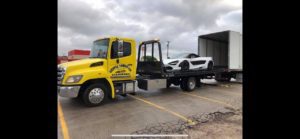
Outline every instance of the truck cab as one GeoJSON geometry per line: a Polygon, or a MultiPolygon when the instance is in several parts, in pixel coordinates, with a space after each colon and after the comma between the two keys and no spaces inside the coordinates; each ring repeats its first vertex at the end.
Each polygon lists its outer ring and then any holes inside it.
{"type": "Polygon", "coordinates": [[[129,38],[108,37],[95,40],[92,47],[90,57],[86,59],[79,60],[65,63],[58,65],[58,94],[63,97],[78,98],[82,99],[84,103],[88,106],[95,106],[101,104],[109,98],[114,99],[116,94],[121,93],[127,93],[134,92],[134,81],[136,78],[136,44],[134,39],[129,38]]]}

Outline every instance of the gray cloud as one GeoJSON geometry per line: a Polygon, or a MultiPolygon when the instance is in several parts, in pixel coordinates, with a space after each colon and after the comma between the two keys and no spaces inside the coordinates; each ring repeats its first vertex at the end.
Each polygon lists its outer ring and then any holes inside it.
{"type": "Polygon", "coordinates": [[[219,27],[224,28],[230,28],[234,30],[240,30],[238,31],[242,32],[241,27],[242,29],[242,10],[234,10],[236,11],[232,11],[228,13],[224,14],[217,19],[216,22],[219,27]]]}
{"type": "Polygon", "coordinates": [[[104,35],[109,35],[135,38],[138,42],[159,37],[163,45],[164,54],[166,53],[165,48],[166,42],[167,40],[171,41],[170,46],[170,53],[189,52],[196,52],[197,48],[197,36],[201,34],[208,33],[213,31],[232,30],[242,32],[242,6],[233,6],[223,1],[219,0],[154,0],[152,1],[144,0],[64,0],[58,0],[58,54],[67,53],[68,50],[75,49],[89,49],[92,43],[92,41],[104,35]]]}

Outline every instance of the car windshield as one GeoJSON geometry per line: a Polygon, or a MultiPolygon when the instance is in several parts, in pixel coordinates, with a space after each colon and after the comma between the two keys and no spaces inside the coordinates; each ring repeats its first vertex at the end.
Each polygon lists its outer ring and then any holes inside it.
{"type": "Polygon", "coordinates": [[[170,58],[188,58],[186,57],[190,54],[188,53],[182,53],[175,55],[170,58]]]}
{"type": "Polygon", "coordinates": [[[100,40],[94,41],[90,56],[90,58],[107,58],[107,53],[108,49],[109,39],[104,39],[100,40]]]}

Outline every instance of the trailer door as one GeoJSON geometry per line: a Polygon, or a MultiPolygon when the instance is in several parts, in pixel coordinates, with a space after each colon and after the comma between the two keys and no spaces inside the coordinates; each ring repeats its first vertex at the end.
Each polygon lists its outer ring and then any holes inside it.
{"type": "Polygon", "coordinates": [[[242,69],[242,43],[241,39],[242,39],[241,35],[237,32],[230,31],[229,38],[229,69],[233,69],[234,70],[238,69],[242,69]]]}

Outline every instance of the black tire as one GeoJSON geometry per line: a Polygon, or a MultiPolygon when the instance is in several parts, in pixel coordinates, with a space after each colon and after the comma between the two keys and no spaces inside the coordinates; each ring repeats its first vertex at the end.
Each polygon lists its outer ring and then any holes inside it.
{"type": "Polygon", "coordinates": [[[202,86],[201,79],[197,78],[196,79],[196,85],[197,87],[201,87],[202,86]]]}
{"type": "Polygon", "coordinates": [[[184,60],[184,61],[180,63],[181,71],[188,71],[189,69],[189,62],[186,60],[184,60]]]}
{"type": "Polygon", "coordinates": [[[186,82],[186,90],[188,91],[192,91],[196,88],[197,82],[195,77],[189,77],[186,82]]]}
{"type": "Polygon", "coordinates": [[[187,79],[186,78],[182,78],[180,83],[180,87],[183,91],[187,91],[187,85],[186,87],[187,83],[187,79]]]}
{"type": "Polygon", "coordinates": [[[82,95],[82,98],[85,105],[90,107],[97,106],[98,106],[106,102],[108,98],[109,89],[104,85],[106,84],[97,83],[96,84],[92,84],[87,87],[84,91],[82,95]],[[91,93],[95,93],[95,94],[91,94],[91,93]],[[103,91],[104,95],[102,93],[103,91]],[[95,96],[94,97],[94,98],[91,97],[95,96]],[[96,94],[98,94],[99,92],[99,95],[96,94]]]}
{"type": "Polygon", "coordinates": [[[210,61],[208,64],[207,70],[213,70],[213,63],[210,61]]]}
{"type": "Polygon", "coordinates": [[[231,78],[223,78],[221,79],[214,79],[218,82],[230,82],[231,78]]]}
{"type": "Polygon", "coordinates": [[[232,76],[229,74],[224,73],[222,74],[218,74],[215,76],[215,80],[219,82],[230,82],[232,76]]]}

